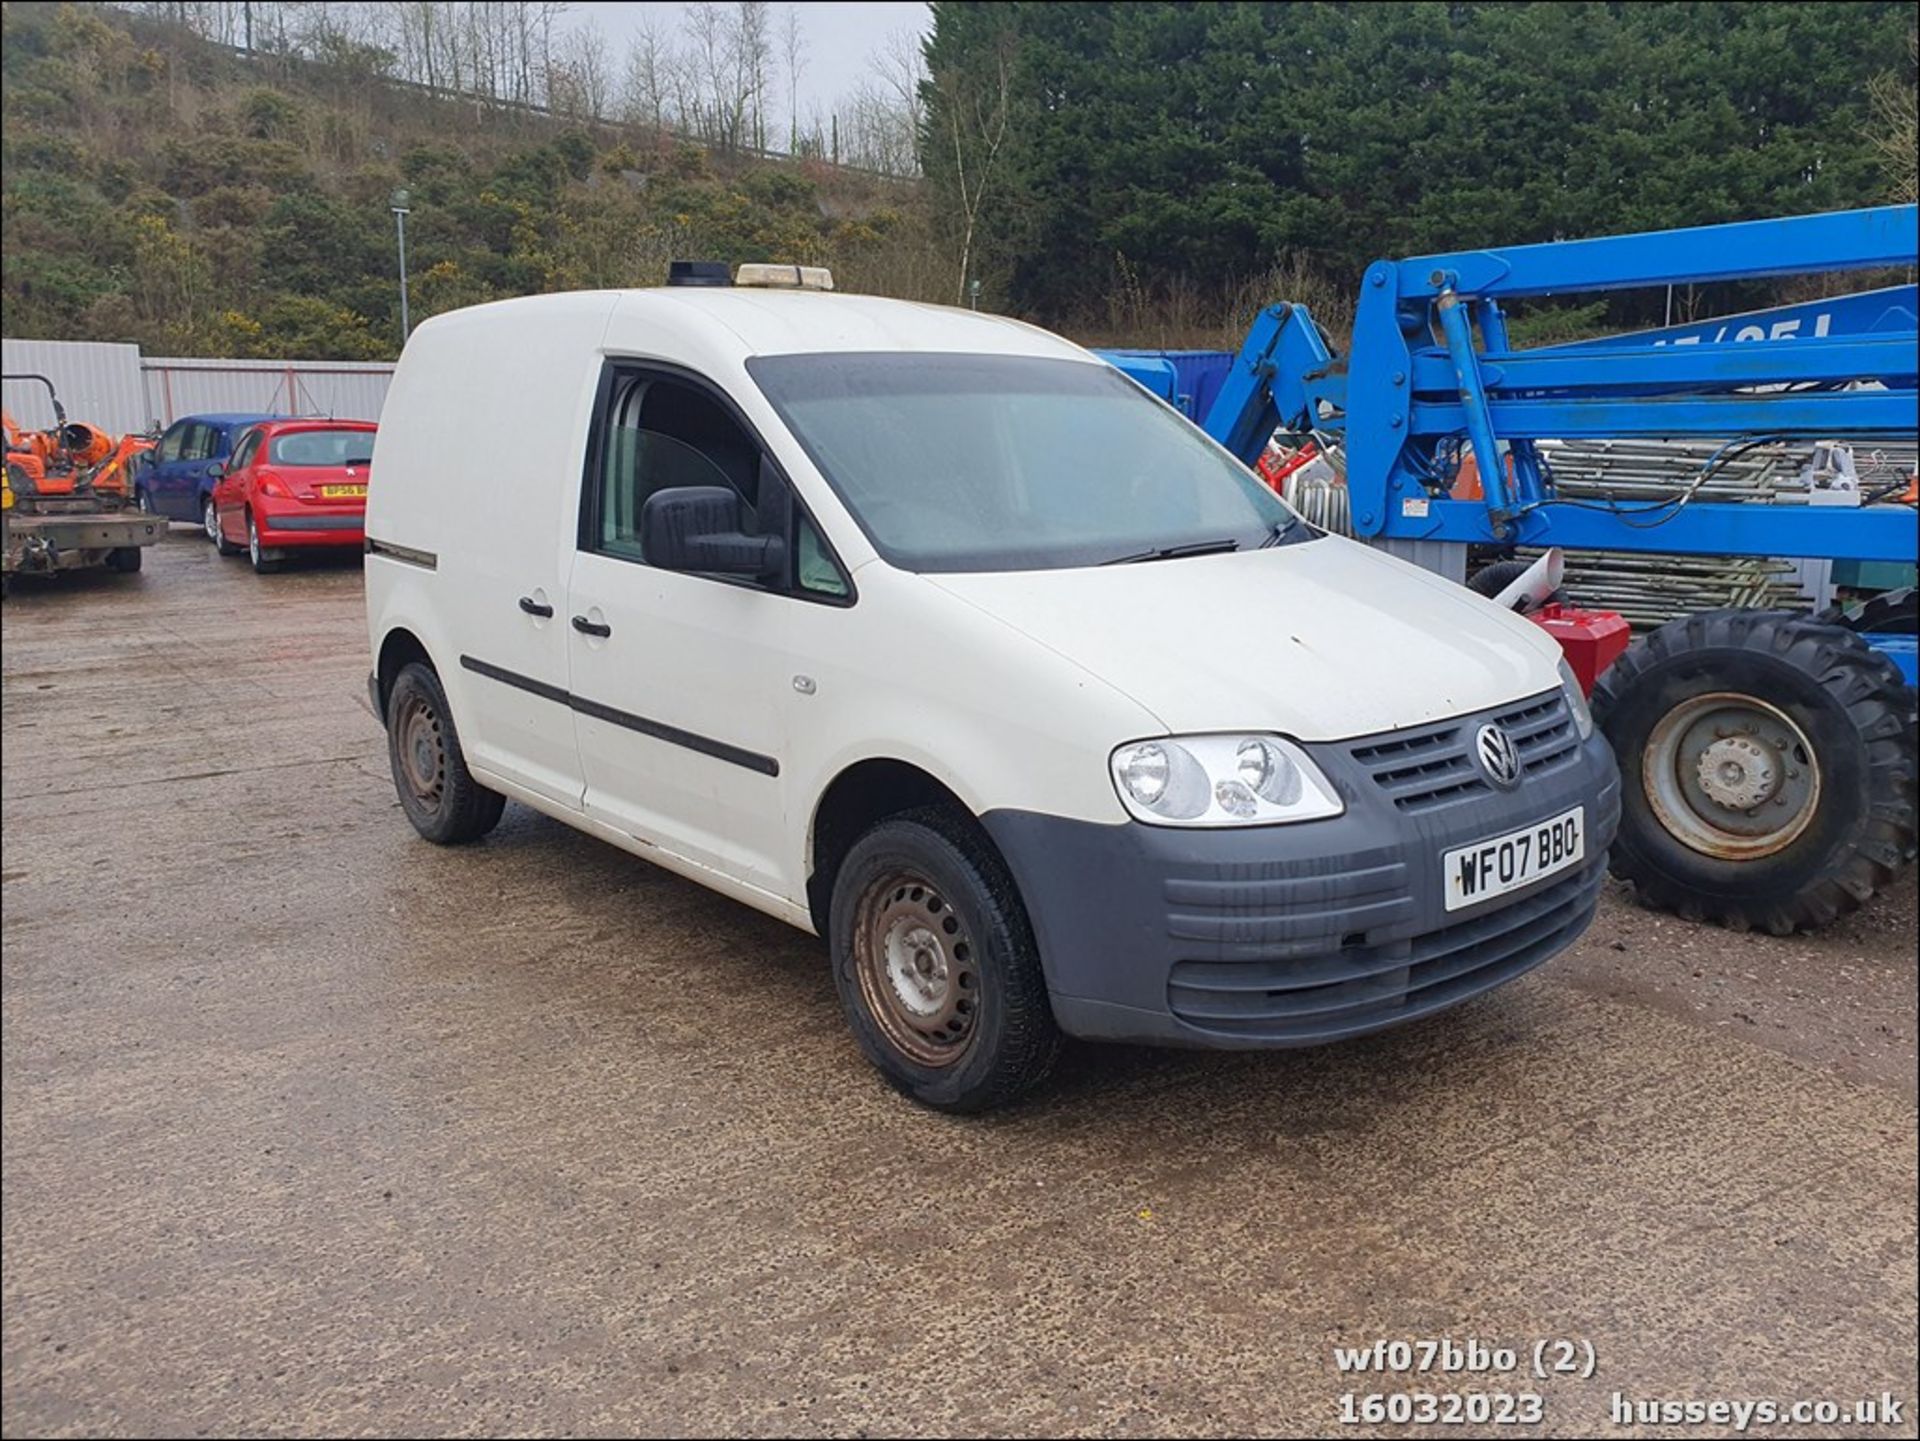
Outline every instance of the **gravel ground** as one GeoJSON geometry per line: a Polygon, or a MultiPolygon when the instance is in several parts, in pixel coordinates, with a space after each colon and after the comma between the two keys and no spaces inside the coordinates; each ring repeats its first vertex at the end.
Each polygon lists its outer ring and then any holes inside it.
{"type": "Polygon", "coordinates": [[[86,576],[19,592],[4,607],[4,1343],[6,1434],[397,1433],[1358,1433],[1406,1428],[1337,1426],[1344,1392],[1535,1392],[1542,1435],[1612,1434],[1610,1400],[1903,1397],[1907,1419],[1872,1434],[1915,1434],[1915,890],[1911,876],[1869,911],[1816,938],[1740,937],[1641,912],[1616,893],[1579,946],[1518,984],[1436,1020],[1334,1049],[1247,1057],[1074,1047],[1045,1093],[1006,1115],[963,1121],[918,1112],[874,1080],[843,1030],[818,942],[515,806],[485,845],[449,852],[418,842],[395,806],[380,732],[366,708],[358,565],[319,564],[263,579],[177,530],[137,577],[86,576]],[[1595,1375],[1341,1376],[1331,1347],[1446,1335],[1529,1349],[1548,1337],[1593,1343],[1595,1375]]]}

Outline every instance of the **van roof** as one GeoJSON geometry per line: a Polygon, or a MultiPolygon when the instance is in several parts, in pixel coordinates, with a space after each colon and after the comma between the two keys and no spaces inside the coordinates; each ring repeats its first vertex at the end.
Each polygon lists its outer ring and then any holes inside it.
{"type": "Polygon", "coordinates": [[[851,293],[745,287],[666,287],[608,292],[568,292],[506,300],[449,313],[426,322],[426,326],[460,328],[497,322],[518,328],[579,311],[584,304],[609,307],[606,341],[616,349],[630,343],[641,348],[664,331],[682,335],[698,330],[705,348],[731,352],[735,358],[797,353],[903,351],[1016,354],[1088,361],[1088,353],[1047,331],[1012,318],[951,307],[851,293]]]}
{"type": "Polygon", "coordinates": [[[757,288],[676,288],[628,292],[633,312],[662,304],[695,309],[733,332],[750,355],[832,351],[1014,351],[1022,353],[1057,353],[1066,358],[1083,358],[1077,348],[1042,330],[1012,318],[951,307],[851,293],[757,288]]]}

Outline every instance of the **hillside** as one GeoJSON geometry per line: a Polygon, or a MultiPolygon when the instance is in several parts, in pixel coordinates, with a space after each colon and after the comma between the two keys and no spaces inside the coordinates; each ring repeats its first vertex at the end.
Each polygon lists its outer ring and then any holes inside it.
{"type": "Polygon", "coordinates": [[[820,162],[729,159],[653,130],[581,124],[399,88],[347,60],[329,65],[237,54],[170,26],[107,7],[8,2],[4,7],[2,188],[0,194],[6,333],[21,337],[131,341],[160,354],[382,359],[398,353],[400,325],[392,192],[407,188],[411,318],[490,299],[559,288],[658,283],[673,256],[827,264],[855,287],[910,297],[933,293],[937,269],[915,183],[839,169],[820,162]]]}

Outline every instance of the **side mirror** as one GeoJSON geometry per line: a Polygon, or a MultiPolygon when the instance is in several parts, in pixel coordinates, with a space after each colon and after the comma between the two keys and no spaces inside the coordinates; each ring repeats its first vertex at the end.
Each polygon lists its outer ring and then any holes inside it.
{"type": "Polygon", "coordinates": [[[742,532],[739,496],[728,487],[673,487],[655,493],[643,504],[639,526],[642,551],[647,563],[665,570],[771,578],[783,572],[786,562],[786,543],[778,536],[750,536],[742,532]]]}
{"type": "Polygon", "coordinates": [[[214,461],[208,467],[207,474],[209,478],[217,480],[227,474],[227,463],[223,461],[214,461]]]}

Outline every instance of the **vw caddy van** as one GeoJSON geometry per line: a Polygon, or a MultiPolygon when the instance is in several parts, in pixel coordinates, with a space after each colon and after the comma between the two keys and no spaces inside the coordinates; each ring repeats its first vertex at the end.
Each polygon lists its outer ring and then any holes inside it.
{"type": "Polygon", "coordinates": [[[709,285],[541,296],[456,311],[423,323],[406,345],[380,422],[366,526],[371,701],[386,727],[399,801],[421,836],[446,845],[477,840],[513,799],[825,938],[838,991],[860,1049],[892,1083],[927,1106],[974,1111],[1012,1099],[1045,1074],[1062,1035],[1181,1046],[1283,1048],[1338,1040],[1439,1012],[1526,972],[1572,942],[1591,921],[1620,804],[1617,770],[1553,641],[1537,627],[1440,578],[1307,524],[1193,424],[1079,346],[1004,317],[813,289],[709,285]]]}

